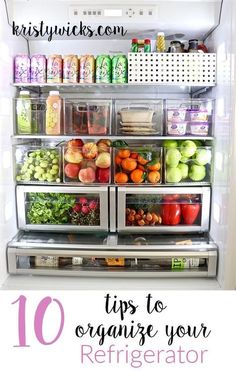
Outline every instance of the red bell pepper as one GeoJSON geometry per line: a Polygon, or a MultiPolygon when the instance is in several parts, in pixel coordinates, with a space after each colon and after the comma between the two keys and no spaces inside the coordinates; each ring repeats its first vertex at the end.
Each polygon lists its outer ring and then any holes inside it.
{"type": "Polygon", "coordinates": [[[179,199],[180,197],[180,195],[178,194],[167,194],[165,195],[164,195],[162,199],[165,201],[175,201],[179,199]]]}
{"type": "Polygon", "coordinates": [[[162,219],[162,224],[167,225],[175,225],[180,224],[181,220],[181,208],[180,204],[176,203],[167,203],[162,205],[162,211],[161,209],[162,219]]]}
{"type": "Polygon", "coordinates": [[[182,216],[184,224],[190,225],[194,224],[194,223],[196,220],[200,211],[201,205],[198,203],[193,203],[189,202],[191,203],[186,203],[181,205],[181,208],[182,216]]]}

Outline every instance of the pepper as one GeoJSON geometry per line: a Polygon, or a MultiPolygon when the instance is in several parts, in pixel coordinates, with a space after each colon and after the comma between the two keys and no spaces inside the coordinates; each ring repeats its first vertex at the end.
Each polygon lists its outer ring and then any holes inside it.
{"type": "Polygon", "coordinates": [[[197,218],[201,207],[199,203],[193,203],[189,202],[181,205],[182,219],[183,217],[184,224],[191,225],[195,222],[197,218]]]}
{"type": "Polygon", "coordinates": [[[176,203],[167,203],[162,205],[161,213],[162,215],[162,223],[165,225],[176,225],[180,224],[181,218],[181,208],[180,204],[176,203]]]}

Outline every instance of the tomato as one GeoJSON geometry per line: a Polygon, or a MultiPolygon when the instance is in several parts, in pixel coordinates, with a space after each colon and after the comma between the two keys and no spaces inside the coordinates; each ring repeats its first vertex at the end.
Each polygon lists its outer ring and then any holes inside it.
{"type": "Polygon", "coordinates": [[[184,223],[185,224],[190,225],[194,224],[194,223],[196,220],[200,211],[201,205],[198,203],[186,203],[181,205],[181,210],[184,223]]]}
{"type": "Polygon", "coordinates": [[[181,220],[181,208],[180,204],[174,203],[169,203],[167,204],[163,204],[162,207],[161,211],[162,219],[162,223],[165,225],[176,225],[180,224],[181,220]]]}

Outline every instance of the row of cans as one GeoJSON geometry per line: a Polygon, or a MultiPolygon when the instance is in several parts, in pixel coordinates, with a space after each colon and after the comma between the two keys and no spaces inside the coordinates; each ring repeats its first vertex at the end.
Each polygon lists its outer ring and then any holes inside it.
{"type": "Polygon", "coordinates": [[[63,59],[61,55],[51,55],[47,58],[43,55],[33,55],[30,59],[29,55],[21,54],[14,57],[14,79],[15,83],[96,83],[128,83],[128,63],[126,55],[116,55],[112,57],[108,55],[100,55],[96,58],[92,55],[86,55],[79,57],[75,55],[66,55],[63,59]]]}

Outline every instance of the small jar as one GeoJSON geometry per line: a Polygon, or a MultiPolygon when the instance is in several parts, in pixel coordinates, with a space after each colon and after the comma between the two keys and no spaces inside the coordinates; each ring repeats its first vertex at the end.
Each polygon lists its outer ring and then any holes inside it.
{"type": "Polygon", "coordinates": [[[191,39],[193,40],[189,40],[189,45],[188,52],[191,53],[198,53],[198,40],[196,39],[191,39]]]}

